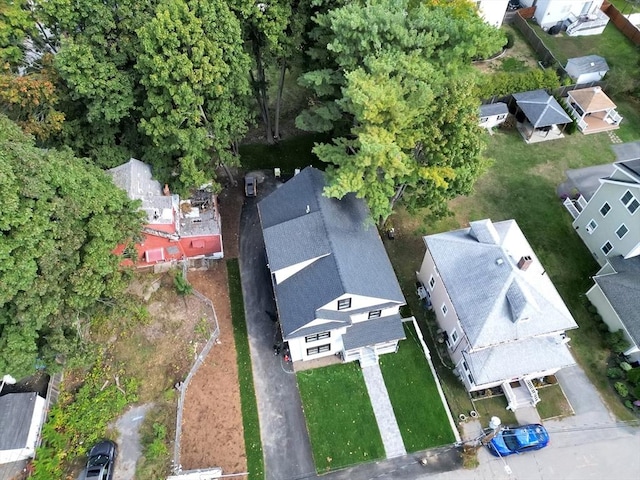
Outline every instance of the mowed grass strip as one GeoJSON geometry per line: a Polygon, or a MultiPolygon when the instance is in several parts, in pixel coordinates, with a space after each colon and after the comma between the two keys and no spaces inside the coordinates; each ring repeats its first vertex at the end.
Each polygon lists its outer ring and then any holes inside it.
{"type": "Polygon", "coordinates": [[[320,473],[364,462],[385,458],[384,448],[361,370],[357,362],[336,365],[303,371],[296,375],[311,442],[316,469],[320,473]]]}
{"type": "Polygon", "coordinates": [[[380,357],[380,366],[389,395],[407,452],[413,452],[447,444],[455,442],[455,438],[433,376],[413,326],[405,323],[405,332],[407,339],[400,342],[399,350],[394,354],[387,354],[380,357]]]}
{"type": "Polygon", "coordinates": [[[228,283],[234,336],[236,348],[241,400],[241,406],[243,422],[245,447],[247,458],[247,466],[250,479],[264,478],[264,468],[258,412],[254,387],[250,351],[244,311],[244,307],[239,268],[237,259],[227,260],[228,283]]]}

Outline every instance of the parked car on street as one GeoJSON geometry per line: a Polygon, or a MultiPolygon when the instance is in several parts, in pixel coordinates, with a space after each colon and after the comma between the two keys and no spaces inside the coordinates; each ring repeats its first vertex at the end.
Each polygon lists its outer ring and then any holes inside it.
{"type": "Polygon", "coordinates": [[[549,436],[544,426],[537,424],[530,424],[528,425],[502,428],[487,444],[489,451],[495,456],[506,456],[543,448],[549,444],[549,436]]]}
{"type": "Polygon", "coordinates": [[[89,457],[85,471],[85,480],[113,480],[116,455],[117,455],[117,451],[115,443],[109,440],[103,440],[90,449],[89,457]]]}
{"type": "Polygon", "coordinates": [[[248,175],[244,177],[245,187],[245,195],[248,197],[255,197],[257,194],[257,181],[256,177],[248,175]]]}

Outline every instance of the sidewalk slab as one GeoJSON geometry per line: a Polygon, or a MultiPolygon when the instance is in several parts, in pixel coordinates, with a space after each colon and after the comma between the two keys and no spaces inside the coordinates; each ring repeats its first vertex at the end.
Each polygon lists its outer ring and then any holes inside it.
{"type": "Polygon", "coordinates": [[[379,365],[375,364],[362,369],[363,375],[382,439],[387,459],[406,455],[406,450],[402,438],[382,375],[379,365]]]}

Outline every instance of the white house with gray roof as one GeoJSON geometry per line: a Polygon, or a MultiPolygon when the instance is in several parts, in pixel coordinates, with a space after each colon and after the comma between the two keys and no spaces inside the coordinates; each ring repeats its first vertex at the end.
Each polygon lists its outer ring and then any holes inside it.
{"type": "Polygon", "coordinates": [[[610,164],[567,172],[568,181],[563,185],[563,189],[572,188],[577,194],[564,199],[564,204],[574,219],[573,227],[601,267],[593,278],[594,284],[587,296],[611,331],[622,330],[630,345],[625,354],[634,360],[640,360],[640,284],[640,141],[611,146],[618,161],[610,164]]]}
{"type": "Polygon", "coordinates": [[[502,386],[512,411],[523,405],[535,405],[539,400],[531,380],[556,373],[560,369],[575,363],[567,344],[566,330],[576,328],[577,325],[515,220],[494,223],[487,219],[471,222],[469,228],[425,236],[426,252],[418,276],[428,294],[450,356],[463,383],[469,392],[502,386]]]}
{"type": "Polygon", "coordinates": [[[312,360],[336,354],[345,361],[359,360],[363,366],[377,360],[380,354],[396,351],[400,340],[405,336],[399,309],[406,303],[392,267],[366,204],[351,194],[340,199],[328,198],[323,195],[325,180],[323,172],[309,166],[257,204],[283,339],[287,342],[293,362],[312,360]]]}

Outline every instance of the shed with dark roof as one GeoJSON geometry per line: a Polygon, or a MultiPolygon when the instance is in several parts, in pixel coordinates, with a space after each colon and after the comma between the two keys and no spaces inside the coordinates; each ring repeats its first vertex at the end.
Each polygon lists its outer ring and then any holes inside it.
{"type": "Polygon", "coordinates": [[[45,399],[41,397],[35,392],[26,392],[22,393],[11,393],[0,397],[0,464],[15,462],[33,457],[40,430],[44,420],[45,408],[45,399]]]}
{"type": "Polygon", "coordinates": [[[577,57],[568,59],[565,70],[570,77],[578,84],[586,84],[592,82],[596,82],[602,79],[609,70],[609,67],[604,57],[596,55],[586,55],[588,56],[577,57]]]}

